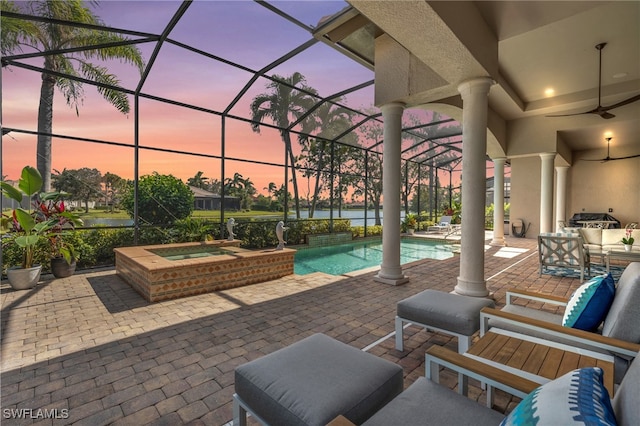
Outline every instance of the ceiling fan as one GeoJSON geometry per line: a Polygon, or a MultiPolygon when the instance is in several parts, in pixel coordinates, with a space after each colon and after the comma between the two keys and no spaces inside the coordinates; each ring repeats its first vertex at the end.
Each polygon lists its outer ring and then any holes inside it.
{"type": "Polygon", "coordinates": [[[582,160],[589,161],[599,161],[604,163],[605,162],[613,160],[620,160],[638,157],[640,157],[640,154],[632,155],[624,157],[620,157],[614,158],[610,157],[610,142],[612,138],[611,137],[607,137],[606,139],[607,143],[607,156],[603,159],[584,159],[582,160]]]}
{"type": "Polygon", "coordinates": [[[604,107],[601,104],[601,98],[602,84],[601,80],[602,68],[602,50],[608,43],[604,42],[596,45],[595,47],[599,52],[599,72],[598,95],[598,106],[591,110],[585,112],[559,115],[550,115],[547,117],[557,117],[572,116],[586,114],[596,114],[605,119],[610,119],[615,117],[615,115],[608,112],[608,111],[640,100],[640,95],[636,95],[632,97],[612,105],[604,107]]]}

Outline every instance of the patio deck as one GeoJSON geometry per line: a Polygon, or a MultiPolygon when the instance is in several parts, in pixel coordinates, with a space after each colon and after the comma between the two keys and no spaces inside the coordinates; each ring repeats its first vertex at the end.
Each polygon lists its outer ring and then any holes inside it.
{"type": "MultiPolygon", "coordinates": [[[[457,256],[446,261],[424,260],[405,266],[405,272],[411,278],[408,284],[396,287],[374,282],[372,272],[352,277],[336,277],[318,273],[304,276],[290,276],[273,281],[224,291],[153,304],[148,303],[115,274],[113,269],[79,273],[69,278],[44,280],[35,290],[15,292],[2,283],[1,381],[3,424],[67,424],[166,425],[189,424],[224,425],[232,419],[233,372],[236,366],[290,344],[313,333],[320,332],[401,365],[405,373],[405,387],[424,374],[424,351],[433,344],[444,345],[456,351],[457,342],[446,335],[425,332],[413,325],[406,330],[405,352],[395,351],[393,335],[396,302],[427,288],[452,291],[459,271],[459,260],[457,256]],[[6,409],[30,409],[32,418],[41,409],[58,409],[55,413],[67,419],[8,419],[6,409]]],[[[545,275],[539,278],[535,239],[507,238],[508,248],[490,247],[485,254],[485,276],[499,306],[504,305],[504,289],[516,287],[567,296],[579,285],[578,279],[545,275]]],[[[514,403],[507,395],[498,392],[495,409],[509,410],[514,403]]],[[[456,375],[441,379],[444,385],[455,387],[456,375]]],[[[471,394],[477,399],[483,394],[480,387],[472,387],[471,394]]]]}

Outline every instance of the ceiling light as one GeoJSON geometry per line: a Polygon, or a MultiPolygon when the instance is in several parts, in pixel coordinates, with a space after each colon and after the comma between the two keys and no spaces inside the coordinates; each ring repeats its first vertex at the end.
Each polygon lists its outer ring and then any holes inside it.
{"type": "Polygon", "coordinates": [[[607,131],[604,133],[604,137],[606,138],[610,138],[612,137],[612,133],[611,131],[607,131]]]}
{"type": "Polygon", "coordinates": [[[552,88],[546,88],[544,92],[545,96],[550,97],[554,95],[555,94],[555,90],[552,88]]]}

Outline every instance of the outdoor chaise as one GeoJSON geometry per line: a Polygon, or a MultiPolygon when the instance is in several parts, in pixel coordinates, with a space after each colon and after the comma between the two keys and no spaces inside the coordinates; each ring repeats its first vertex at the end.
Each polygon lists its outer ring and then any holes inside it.
{"type": "Polygon", "coordinates": [[[436,225],[429,226],[427,229],[427,232],[446,233],[448,233],[451,229],[451,223],[452,217],[450,216],[443,216],[440,218],[440,222],[436,225]]]}
{"type": "MultiPolygon", "coordinates": [[[[615,294],[601,326],[591,331],[563,326],[563,320],[567,321],[570,317],[563,312],[558,314],[547,311],[514,304],[514,298],[523,298],[561,307],[567,307],[570,299],[539,293],[515,290],[507,291],[506,306],[501,309],[484,308],[481,312],[481,336],[490,327],[496,327],[576,346],[607,353],[614,354],[616,373],[616,384],[620,381],[628,365],[630,359],[634,357],[640,340],[640,262],[633,262],[626,267],[617,283],[615,294]]],[[[602,293],[593,293],[593,301],[602,300],[606,295],[602,293]]],[[[583,304],[589,302],[588,297],[580,297],[583,304]]],[[[581,288],[590,285],[585,283],[581,288]]],[[[597,325],[601,322],[596,320],[597,325]]]]}
{"type": "MultiPolygon", "coordinates": [[[[503,420],[508,425],[531,424],[548,425],[588,424],[581,421],[589,414],[592,424],[627,426],[637,426],[640,421],[640,362],[633,363],[611,400],[603,385],[595,379],[600,378],[598,369],[589,368],[575,370],[541,386],[528,380],[438,346],[432,346],[427,352],[427,362],[442,365],[471,376],[513,395],[524,399],[505,419],[505,415],[473,401],[463,394],[457,393],[424,377],[419,378],[406,390],[361,425],[366,426],[413,425],[499,426],[503,420]],[[610,422],[596,422],[601,417],[610,422]],[[535,420],[526,416],[536,417],[535,420]]],[[[354,424],[343,417],[338,417],[328,426],[350,426],[354,424]]],[[[438,376],[431,376],[436,381],[438,376]]]]}

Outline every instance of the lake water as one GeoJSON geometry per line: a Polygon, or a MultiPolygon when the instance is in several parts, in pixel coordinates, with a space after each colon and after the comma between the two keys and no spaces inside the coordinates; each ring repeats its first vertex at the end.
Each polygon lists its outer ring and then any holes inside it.
{"type": "MultiPolygon", "coordinates": [[[[95,218],[88,218],[84,220],[84,225],[87,227],[103,225],[102,226],[133,226],[133,219],[95,218]]],[[[351,226],[363,226],[365,221],[364,218],[365,213],[364,210],[342,210],[342,219],[351,219],[351,226]]],[[[328,219],[330,216],[330,210],[316,210],[314,217],[316,219],[328,219]]],[[[369,210],[367,213],[367,225],[371,226],[375,225],[375,214],[374,210],[369,210]]],[[[305,219],[308,218],[308,210],[301,210],[301,218],[305,219]]],[[[339,219],[337,211],[334,211],[334,219],[339,219]]],[[[295,213],[289,215],[290,219],[295,219],[295,213]]],[[[232,217],[233,213],[226,213],[226,217],[232,217]]],[[[401,217],[404,218],[404,212],[401,212],[401,217]]],[[[380,213],[382,219],[382,210],[380,213]]]]}
{"type": "MultiPolygon", "coordinates": [[[[342,219],[351,219],[351,226],[363,226],[365,222],[364,218],[365,212],[364,210],[342,210],[342,219]]],[[[330,210],[315,210],[314,219],[328,219],[330,216],[330,210]]],[[[375,225],[375,210],[367,210],[367,226],[371,226],[375,225]]],[[[308,210],[301,210],[301,218],[308,218],[308,210]]],[[[334,210],[334,219],[339,219],[337,210],[334,210]]],[[[383,215],[382,210],[380,210],[380,216],[382,221],[383,215]]],[[[404,213],[402,210],[401,214],[401,218],[404,218],[404,213]]],[[[295,217],[295,212],[291,217],[295,217]]]]}

